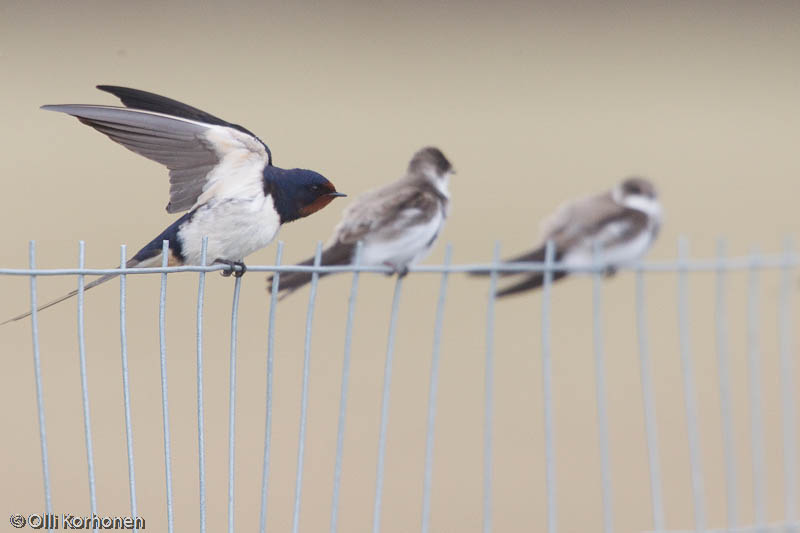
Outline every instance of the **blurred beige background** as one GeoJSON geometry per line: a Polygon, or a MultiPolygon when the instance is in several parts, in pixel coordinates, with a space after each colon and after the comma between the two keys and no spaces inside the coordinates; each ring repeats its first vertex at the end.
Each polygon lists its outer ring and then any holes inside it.
{"type": "MultiPolygon", "coordinates": [[[[0,4],[1,267],[26,267],[28,239],[37,240],[39,267],[76,266],[78,240],[86,240],[88,267],[115,266],[122,242],[133,252],[168,225],[166,171],[66,117],[37,110],[42,103],[117,103],[92,87],[99,83],[126,85],[168,95],[250,128],[270,145],[277,165],[313,168],[330,177],[341,191],[356,194],[400,176],[412,152],[425,144],[440,145],[459,171],[452,184],[454,208],[441,240],[427,262],[440,263],[445,242],[453,242],[455,262],[489,261],[496,238],[510,255],[535,243],[539,220],[565,199],[606,189],[628,173],[643,173],[658,183],[668,218],[651,259],[673,259],[678,235],[690,237],[695,256],[710,257],[718,235],[727,236],[731,254],[779,251],[783,236],[797,234],[800,118],[800,8],[796,2],[490,2],[196,3],[27,2],[6,0],[0,4]]],[[[486,282],[453,275],[445,319],[433,479],[432,531],[480,531],[486,282]]],[[[537,531],[545,528],[539,295],[528,295],[497,304],[493,531],[537,531]]],[[[591,281],[577,277],[553,290],[553,367],[560,532],[600,531],[602,520],[591,332],[591,281]]],[[[437,275],[410,275],[402,297],[388,435],[383,532],[406,532],[420,527],[426,410],[437,275]]],[[[634,277],[625,272],[605,285],[605,338],[615,526],[620,532],[651,528],[648,475],[633,313],[634,277]]],[[[358,305],[342,483],[340,531],[359,532],[371,529],[382,375],[392,282],[380,276],[364,276],[358,305]]],[[[89,511],[74,301],[49,310],[39,317],[54,511],[76,513],[89,511]]],[[[321,283],[312,348],[301,531],[325,531],[329,522],[348,275],[321,283]]],[[[129,515],[119,351],[118,282],[94,290],[86,299],[86,341],[99,507],[102,514],[129,515]]],[[[166,531],[157,328],[158,277],[131,275],[128,326],[138,504],[150,531],[166,531]]],[[[676,279],[672,273],[649,276],[649,319],[667,526],[687,530],[693,523],[677,332],[676,279]]],[[[3,431],[0,494],[4,515],[44,510],[29,320],[0,328],[4,370],[0,398],[3,431]]],[[[264,274],[244,276],[239,333],[236,529],[251,532],[258,524],[264,426],[267,311],[264,274]]],[[[167,326],[176,530],[198,530],[194,336],[197,274],[169,276],[167,326]]],[[[289,531],[294,489],[306,290],[279,305],[268,530],[289,531]]],[[[207,283],[205,363],[209,531],[222,531],[226,519],[228,358],[232,281],[212,274],[207,283]]],[[[713,275],[692,275],[691,322],[709,526],[725,525],[724,475],[713,327],[713,275]]],[[[778,274],[765,273],[760,291],[768,519],[781,520],[784,510],[777,322],[778,274]]],[[[729,307],[740,521],[753,520],[745,329],[746,273],[730,275],[729,307]]],[[[304,259],[339,219],[347,199],[281,231],[289,261],[304,259]]],[[[28,279],[0,275],[0,319],[18,313],[28,305],[28,279]]],[[[42,302],[75,287],[75,278],[45,278],[39,284],[42,302]]],[[[276,251],[274,245],[248,258],[250,264],[270,264],[276,251]]]]}

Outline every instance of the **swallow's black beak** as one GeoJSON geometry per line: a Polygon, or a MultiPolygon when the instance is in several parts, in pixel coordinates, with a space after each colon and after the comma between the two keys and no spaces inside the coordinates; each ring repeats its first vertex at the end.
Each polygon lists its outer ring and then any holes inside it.
{"type": "Polygon", "coordinates": [[[329,193],[325,196],[334,197],[332,198],[341,197],[345,197],[348,195],[347,194],[335,191],[330,193],[329,193]]]}

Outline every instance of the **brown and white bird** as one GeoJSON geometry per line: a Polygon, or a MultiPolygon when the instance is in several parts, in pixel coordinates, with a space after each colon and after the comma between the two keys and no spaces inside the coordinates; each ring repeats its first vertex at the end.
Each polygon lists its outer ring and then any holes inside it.
{"type": "MultiPolygon", "coordinates": [[[[409,267],[424,257],[429,251],[440,232],[448,213],[449,201],[449,178],[454,172],[451,164],[438,148],[428,146],[416,152],[409,164],[405,175],[399,180],[359,196],[344,210],[342,218],[322,252],[320,265],[344,265],[352,263],[357,242],[362,242],[360,266],[388,266],[401,276],[406,274],[409,267]]],[[[279,290],[287,295],[309,282],[312,276],[310,272],[288,272],[280,275],[279,290]]],[[[310,258],[298,265],[313,265],[315,258],[310,258]]]]}
{"type": "MultiPolygon", "coordinates": [[[[658,235],[662,217],[662,210],[654,185],[643,177],[629,177],[606,193],[580,199],[563,205],[542,223],[542,245],[532,251],[505,261],[509,263],[522,262],[545,262],[546,242],[553,241],[555,260],[571,268],[588,268],[595,264],[595,249],[599,255],[599,260],[607,267],[607,275],[613,275],[618,268],[641,259],[651,246],[658,235]]],[[[543,283],[545,275],[541,272],[525,273],[503,272],[502,276],[523,275],[523,279],[498,291],[497,298],[539,288],[543,283]]],[[[569,270],[554,271],[552,277],[553,281],[566,277],[569,270]]]]}

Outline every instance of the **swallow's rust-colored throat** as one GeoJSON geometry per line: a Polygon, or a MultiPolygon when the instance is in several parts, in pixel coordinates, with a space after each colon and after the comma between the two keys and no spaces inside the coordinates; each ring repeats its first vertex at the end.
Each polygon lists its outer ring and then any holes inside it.
{"type": "Polygon", "coordinates": [[[334,191],[319,197],[310,204],[300,209],[299,212],[302,217],[308,216],[322,209],[332,202],[335,198],[348,196],[346,194],[338,192],[334,190],[334,191]]]}

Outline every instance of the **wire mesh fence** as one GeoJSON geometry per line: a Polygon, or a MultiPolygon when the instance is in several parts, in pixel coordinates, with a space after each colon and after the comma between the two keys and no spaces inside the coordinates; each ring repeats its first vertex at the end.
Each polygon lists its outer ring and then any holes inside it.
{"type": "MultiPolygon", "coordinates": [[[[788,242],[781,253],[728,257],[722,241],[716,258],[698,259],[689,257],[687,240],[680,240],[677,261],[642,262],[624,270],[635,277],[635,333],[637,348],[649,485],[639,490],[649,492],[652,531],[800,531],[797,513],[797,463],[794,305],[800,258],[788,242]],[[677,330],[689,465],[667,465],[689,469],[693,522],[670,527],[665,495],[649,331],[647,278],[662,272],[677,275],[677,330]],[[702,273],[713,275],[715,344],[724,465],[725,524],[709,522],[701,437],[703,425],[699,412],[693,352],[690,276],[702,273]],[[733,428],[738,420],[732,408],[728,282],[731,273],[746,274],[746,341],[751,472],[752,524],[743,523],[740,514],[741,470],[735,458],[740,441],[733,428]],[[776,332],[780,370],[780,413],[783,455],[779,460],[784,482],[779,486],[766,482],[765,471],[761,336],[761,276],[764,271],[776,271],[779,277],[776,332]],[[766,510],[768,501],[782,500],[782,521],[771,521],[766,510]]],[[[120,269],[85,269],[85,246],[80,244],[78,269],[37,269],[35,242],[29,244],[29,269],[0,269],[0,276],[25,276],[29,278],[35,397],[38,416],[45,513],[53,513],[47,431],[46,404],[52,400],[44,389],[41,368],[37,283],[41,276],[75,276],[77,280],[77,333],[90,514],[99,515],[87,371],[84,311],[85,275],[119,274],[119,330],[130,514],[138,517],[135,460],[128,363],[127,310],[128,275],[160,275],[158,326],[166,520],[166,524],[147,528],[175,530],[169,381],[167,373],[166,290],[169,274],[192,271],[198,275],[196,314],[196,390],[198,497],[199,531],[207,531],[207,495],[204,388],[204,323],[206,274],[230,268],[222,265],[167,267],[166,258],[160,268],[125,268],[126,248],[120,248],[120,269]]],[[[500,248],[496,245],[492,261],[484,264],[454,264],[450,245],[446,248],[443,264],[412,267],[411,276],[426,272],[440,277],[438,293],[434,298],[433,343],[428,380],[420,531],[431,532],[432,494],[443,329],[452,274],[489,272],[484,331],[470,333],[484,342],[484,369],[480,531],[497,531],[493,519],[494,500],[495,364],[496,300],[494,296],[501,272],[545,272],[545,280],[541,291],[540,346],[542,425],[544,476],[546,519],[541,523],[520,525],[520,530],[563,531],[557,517],[571,509],[558,490],[556,409],[554,405],[552,306],[557,293],[553,288],[553,272],[570,269],[556,261],[550,245],[544,263],[500,263],[500,248]]],[[[303,497],[313,328],[317,309],[319,274],[348,272],[351,278],[347,308],[336,426],[334,477],[332,481],[329,528],[332,533],[341,530],[339,515],[355,317],[361,273],[392,273],[389,268],[360,266],[358,250],[353,266],[320,266],[321,246],[317,247],[314,266],[282,265],[283,243],[277,243],[275,265],[248,265],[248,271],[276,274],[269,300],[266,346],[265,427],[258,531],[268,531],[268,494],[277,488],[270,484],[272,433],[276,318],[281,272],[303,271],[313,273],[306,311],[296,460],[291,531],[299,531],[303,497]]],[[[592,278],[591,303],[597,443],[584,442],[582,446],[595,447],[600,461],[601,517],[595,529],[609,533],[617,529],[620,502],[615,502],[611,454],[614,441],[609,435],[608,393],[604,331],[605,267],[600,256],[593,267],[581,270],[592,278]]],[[[371,531],[378,533],[382,527],[386,454],[398,317],[406,277],[394,280],[383,368],[374,488],[371,504],[371,531]]],[[[235,278],[230,323],[227,480],[227,529],[235,532],[236,489],[237,340],[241,278],[235,278]]],[[[475,283],[484,292],[487,284],[475,283]]]]}

